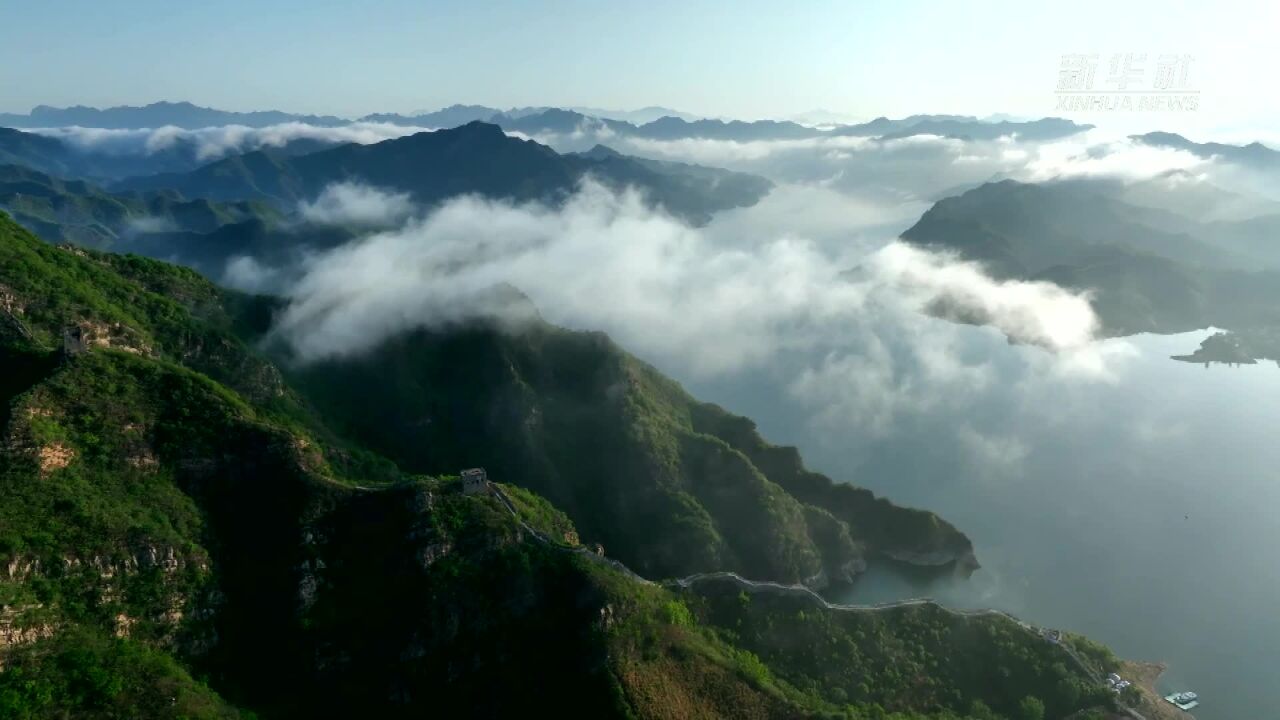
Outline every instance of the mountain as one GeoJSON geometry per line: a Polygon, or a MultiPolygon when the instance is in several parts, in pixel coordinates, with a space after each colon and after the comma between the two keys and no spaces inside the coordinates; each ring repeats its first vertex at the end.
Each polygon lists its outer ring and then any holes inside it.
{"type": "Polygon", "coordinates": [[[885,140],[920,135],[932,135],[969,140],[994,140],[1001,137],[1014,137],[1023,141],[1049,141],[1076,134],[1091,129],[1093,125],[1083,125],[1061,118],[1043,118],[1031,121],[1003,121],[996,122],[925,119],[883,136],[885,140]]]}
{"type": "Polygon", "coordinates": [[[1280,255],[1274,251],[1280,217],[1270,216],[1235,222],[1198,223],[1170,212],[1124,204],[1093,183],[1065,182],[1031,185],[1002,180],[935,203],[901,238],[923,247],[957,253],[963,258],[979,262],[995,277],[1050,281],[1065,287],[1088,291],[1107,335],[1124,335],[1141,332],[1175,333],[1213,326],[1236,329],[1280,327],[1280,255]]]}
{"type": "Polygon", "coordinates": [[[1280,216],[1280,202],[1257,195],[1238,191],[1229,191],[1215,185],[1202,174],[1182,169],[1173,169],[1144,180],[1108,181],[1097,179],[1090,181],[1099,186],[1106,185],[1114,197],[1128,204],[1165,210],[1197,223],[1208,223],[1224,221],[1242,221],[1269,216],[1280,216]]]}
{"type": "Polygon", "coordinates": [[[511,108],[506,110],[480,105],[454,105],[434,111],[427,111],[408,114],[384,113],[373,113],[360,118],[363,122],[380,122],[417,127],[444,129],[455,127],[476,121],[488,122],[503,125],[504,129],[516,129],[507,126],[506,122],[516,122],[530,116],[546,113],[571,113],[579,117],[638,125],[650,122],[670,115],[686,120],[697,120],[696,116],[657,106],[652,106],[630,111],[623,111],[584,107],[555,108],[545,107],[511,108]]]}
{"type": "MultiPolygon", "coordinates": [[[[154,147],[141,141],[134,146],[117,147],[112,145],[80,144],[58,136],[21,131],[10,128],[0,128],[0,164],[20,165],[60,178],[89,180],[101,184],[139,175],[189,172],[217,158],[235,152],[231,148],[217,150],[211,159],[208,149],[196,137],[172,137],[160,147],[154,147]]],[[[298,138],[263,151],[266,155],[287,157],[305,154],[339,144],[315,138],[298,138]]]]}
{"type": "Polygon", "coordinates": [[[664,106],[648,106],[634,110],[614,110],[586,107],[571,107],[566,109],[586,115],[603,119],[622,121],[636,125],[640,125],[657,120],[663,117],[675,117],[688,121],[699,120],[699,116],[682,112],[664,106]]]}
{"type": "MultiPolygon", "coordinates": [[[[802,587],[750,582],[726,573],[659,583],[643,580],[611,557],[616,549],[642,559],[654,548],[700,534],[748,558],[802,560],[805,554],[769,545],[769,517],[794,518],[787,494],[764,475],[818,489],[814,498],[859,495],[803,476],[791,453],[761,443],[747,421],[689,401],[670,383],[594,336],[541,327],[506,341],[482,328],[431,338],[405,338],[395,359],[436,423],[519,422],[549,460],[566,451],[589,469],[573,477],[548,474],[547,488],[578,486],[582,500],[626,492],[635,500],[667,495],[715,509],[708,521],[720,536],[674,522],[690,509],[646,502],[613,508],[654,522],[651,537],[598,551],[590,531],[514,480],[531,480],[554,465],[527,467],[501,454],[522,444],[521,435],[440,445],[449,432],[426,429],[426,446],[404,455],[437,464],[497,460],[486,483],[468,486],[456,474],[418,475],[355,442],[348,426],[382,415],[383,382],[347,409],[334,393],[312,395],[247,342],[270,329],[274,300],[221,291],[190,271],[147,259],[48,245],[0,215],[0,477],[0,716],[18,718],[499,717],[571,714],[605,718],[763,717],[931,718],[1063,717],[1087,710],[1100,718],[1123,702],[1095,679],[1119,663],[1106,649],[1072,635],[1047,641],[1045,632],[995,612],[953,612],[923,600],[872,608],[833,607],[802,587]],[[514,389],[541,419],[489,401],[514,389]],[[504,361],[519,361],[526,385],[516,388],[501,381],[504,361]],[[617,424],[628,413],[636,420],[576,436],[589,420],[617,424]],[[610,373],[630,376],[637,386],[611,383],[610,373]],[[693,477],[671,464],[696,461],[693,477]],[[652,536],[675,526],[675,539],[652,536]],[[432,341],[448,351],[432,359],[432,341]]],[[[842,521],[811,508],[802,517],[834,531],[842,521]]],[[[401,399],[385,413],[394,432],[409,403],[401,399]]],[[[609,523],[580,513],[594,529],[609,523]]]]}
{"type": "Polygon", "coordinates": [[[634,133],[636,129],[631,123],[588,116],[575,111],[552,108],[540,112],[517,115],[501,113],[492,117],[490,121],[508,131],[520,132],[527,135],[552,134],[568,134],[578,132],[612,132],[626,135],[634,133]]]}
{"type": "Polygon", "coordinates": [[[436,111],[419,113],[408,115],[389,113],[375,113],[359,118],[363,122],[376,122],[417,127],[440,129],[451,128],[477,121],[486,122],[503,111],[485,106],[456,104],[436,111]]]}
{"type": "Polygon", "coordinates": [[[202,198],[188,200],[173,190],[110,192],[85,181],[58,179],[21,166],[0,165],[0,210],[6,211],[20,224],[47,241],[121,253],[133,253],[189,266],[212,277],[224,277],[232,259],[246,255],[267,266],[297,264],[306,253],[319,251],[348,242],[370,228],[327,224],[317,225],[258,200],[218,202],[202,198]]]}
{"type": "Polygon", "coordinates": [[[1161,132],[1154,132],[1145,134],[1129,136],[1134,140],[1148,145],[1183,150],[1204,158],[1220,157],[1230,162],[1262,170],[1280,170],[1280,152],[1258,142],[1254,142],[1243,146],[1219,143],[1197,143],[1175,133],[1161,132]]]}
{"type": "Polygon", "coordinates": [[[805,139],[832,136],[862,136],[892,139],[928,134],[967,140],[991,140],[1001,137],[1015,135],[1024,140],[1045,141],[1064,137],[1090,129],[1092,125],[1082,125],[1060,118],[1044,118],[1032,121],[1008,121],[990,122],[967,116],[921,115],[895,120],[881,117],[867,123],[823,129],[790,121],[759,120],[755,121],[700,119],[666,116],[641,124],[570,110],[552,108],[541,112],[516,115],[505,113],[493,115],[489,120],[505,129],[530,135],[584,132],[667,141],[697,138],[740,142],[805,139]]]}
{"type": "Polygon", "coordinates": [[[239,112],[219,110],[195,105],[188,102],[166,102],[162,101],[139,107],[120,106],[103,109],[83,106],[60,108],[41,105],[36,107],[27,115],[8,113],[0,114],[0,125],[23,128],[81,127],[114,129],[157,128],[169,126],[191,129],[230,125],[261,127],[291,122],[297,122],[320,126],[335,126],[347,124],[347,120],[331,116],[302,115],[271,110],[267,111],[239,112]]]}
{"type": "Polygon", "coordinates": [[[650,139],[665,140],[692,138],[702,138],[743,142],[757,140],[801,139],[822,136],[823,131],[788,121],[763,120],[751,122],[733,120],[728,122],[715,119],[705,119],[688,121],[679,117],[667,116],[637,127],[634,132],[636,136],[650,139]]]}
{"type": "Polygon", "coordinates": [[[25,166],[46,173],[62,177],[78,177],[81,173],[81,162],[70,148],[59,140],[32,133],[28,133],[13,129],[0,127],[0,164],[25,166]]]}
{"type": "Polygon", "coordinates": [[[794,449],[773,447],[759,438],[750,422],[693,400],[682,389],[599,334],[566,332],[535,320],[517,336],[484,326],[462,331],[412,333],[393,339],[362,357],[316,362],[291,372],[290,377],[342,431],[412,472],[435,474],[467,459],[542,495],[564,509],[586,539],[601,542],[611,554],[646,576],[660,577],[729,569],[753,578],[824,585],[848,580],[870,561],[895,559],[939,570],[967,573],[975,564],[968,539],[932,514],[899,508],[870,494],[805,470],[794,449]],[[462,376],[454,359],[468,358],[462,376]]]}
{"type": "MultiPolygon", "coordinates": [[[[457,104],[434,111],[408,114],[372,113],[359,118],[359,122],[374,122],[433,129],[451,129],[474,122],[495,123],[507,130],[529,134],[573,132],[581,128],[611,131],[622,135],[658,140],[702,138],[742,142],[820,137],[826,134],[898,138],[926,134],[973,140],[985,140],[1015,134],[1026,140],[1052,140],[1092,128],[1055,117],[1031,121],[990,121],[968,116],[946,115],[917,115],[895,120],[882,117],[867,123],[834,126],[830,131],[787,120],[750,121],[706,119],[656,106],[633,111],[613,111],[590,108],[525,107],[503,110],[489,106],[457,104]]],[[[0,124],[16,128],[51,128],[75,126],[109,129],[175,127],[195,129],[229,125],[260,127],[292,122],[328,127],[346,125],[351,121],[331,116],[301,115],[277,111],[235,112],[205,108],[186,103],[160,102],[141,107],[119,107],[100,109],[86,107],[58,108],[39,106],[29,114],[0,114],[0,124]]]]}
{"type": "Polygon", "coordinates": [[[649,198],[676,214],[702,222],[710,219],[711,209],[703,211],[702,207],[720,209],[732,206],[742,207],[754,204],[754,200],[764,196],[772,189],[772,183],[759,176],[687,163],[653,160],[621,154],[603,145],[598,145],[588,151],[569,155],[587,160],[590,164],[588,172],[608,178],[620,185],[632,185],[648,189],[649,198]]]}
{"type": "Polygon", "coordinates": [[[176,190],[185,196],[224,200],[265,199],[285,208],[316,195],[331,183],[356,179],[378,187],[408,192],[417,203],[432,204],[457,195],[471,193],[520,201],[557,201],[567,196],[588,175],[612,187],[635,186],[677,216],[696,222],[706,222],[718,210],[754,204],[772,187],[768,180],[744,174],[670,165],[660,172],[645,163],[619,156],[606,158],[560,154],[536,142],[509,137],[497,125],[475,122],[457,128],[422,133],[369,145],[347,145],[293,158],[255,151],[213,163],[187,174],[163,174],[129,179],[114,186],[118,190],[176,190]]]}
{"type": "Polygon", "coordinates": [[[210,233],[223,226],[253,220],[263,224],[278,222],[280,214],[261,202],[250,201],[217,203],[204,199],[186,200],[172,192],[111,194],[85,181],[59,179],[21,166],[0,164],[0,209],[5,210],[18,222],[50,242],[72,242],[85,247],[123,251],[139,251],[133,243],[138,236],[159,232],[177,232],[210,233]]]}
{"type": "Polygon", "coordinates": [[[1000,137],[1016,135],[1021,140],[1046,141],[1068,136],[1091,129],[1092,125],[1080,124],[1061,118],[1046,118],[1030,121],[990,121],[968,116],[940,115],[916,115],[896,120],[880,117],[866,123],[837,127],[830,132],[834,135],[881,137],[885,139],[897,139],[920,135],[931,135],[968,140],[993,140],[1000,137]]]}

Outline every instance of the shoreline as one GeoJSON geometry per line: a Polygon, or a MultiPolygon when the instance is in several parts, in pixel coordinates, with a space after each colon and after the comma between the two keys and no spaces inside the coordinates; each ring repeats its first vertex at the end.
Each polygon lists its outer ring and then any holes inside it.
{"type": "Polygon", "coordinates": [[[1143,696],[1143,705],[1136,709],[1149,720],[1195,720],[1195,716],[1189,712],[1181,710],[1165,700],[1156,687],[1157,680],[1168,667],[1164,663],[1123,660],[1118,674],[1139,689],[1143,696]]]}

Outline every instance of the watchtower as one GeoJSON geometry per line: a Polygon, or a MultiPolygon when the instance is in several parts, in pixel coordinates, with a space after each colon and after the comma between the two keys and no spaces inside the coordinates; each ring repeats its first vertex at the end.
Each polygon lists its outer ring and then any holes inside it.
{"type": "Polygon", "coordinates": [[[63,334],[63,355],[68,356],[80,354],[87,350],[87,344],[84,330],[79,326],[72,326],[64,329],[63,334]]]}
{"type": "Polygon", "coordinates": [[[461,471],[461,475],[464,494],[470,495],[485,492],[488,490],[487,472],[482,468],[472,468],[461,471]]]}

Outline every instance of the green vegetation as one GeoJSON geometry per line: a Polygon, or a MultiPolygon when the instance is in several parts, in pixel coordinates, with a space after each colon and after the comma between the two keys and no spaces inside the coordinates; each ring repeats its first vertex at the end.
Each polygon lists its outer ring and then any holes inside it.
{"type": "Polygon", "coordinates": [[[6,653],[4,670],[0,674],[0,717],[13,720],[40,720],[51,718],[119,719],[172,717],[194,720],[249,720],[255,716],[232,707],[206,686],[196,681],[169,655],[138,642],[108,638],[83,630],[74,630],[6,653]]]}
{"type": "Polygon", "coordinates": [[[880,708],[888,712],[971,714],[977,704],[990,709],[994,717],[1029,718],[1035,707],[1047,708],[1050,717],[1060,717],[1085,707],[1110,704],[1109,693],[1081,673],[1062,649],[1002,615],[962,616],[931,604],[868,612],[828,611],[801,597],[764,594],[746,595],[730,583],[702,584],[700,593],[689,600],[703,623],[713,628],[720,639],[758,655],[778,676],[809,696],[848,703],[860,709],[880,708]]]}
{"type": "MultiPolygon", "coordinates": [[[[267,328],[273,301],[223,292],[190,271],[143,259],[49,246],[0,216],[0,396],[4,409],[0,467],[0,717],[122,718],[541,716],[553,714],[635,718],[788,717],[931,720],[1056,717],[1094,705],[1098,690],[1054,656],[1062,651],[1000,616],[959,618],[933,606],[881,613],[836,613],[803,598],[747,595],[712,584],[678,592],[644,582],[576,544],[596,539],[646,568],[739,567],[767,576],[796,578],[860,553],[874,522],[849,522],[847,506],[805,504],[784,487],[804,471],[786,473],[760,438],[597,336],[542,327],[517,338],[480,330],[413,339],[360,365],[300,372],[302,395],[243,339],[267,328]],[[551,539],[542,543],[492,494],[464,495],[454,472],[479,463],[490,470],[523,522],[551,539]],[[80,346],[62,352],[63,330],[81,329],[80,346]],[[382,440],[361,421],[381,409],[382,440]]],[[[878,512],[914,514],[885,504],[878,512]]]]}
{"type": "Polygon", "coordinates": [[[971,544],[960,532],[930,513],[900,508],[861,489],[836,483],[804,469],[794,449],[766,445],[750,422],[694,400],[677,385],[597,333],[574,332],[537,322],[517,334],[481,327],[437,333],[419,331],[394,338],[366,355],[294,367],[290,380],[338,432],[390,458],[410,472],[435,475],[483,465],[493,478],[532,490],[566,512],[588,543],[601,543],[610,554],[647,577],[669,577],[714,570],[735,570],[749,577],[799,582],[823,573],[834,580],[863,563],[866,552],[905,557],[928,557],[945,566],[971,562],[971,544]]]}
{"type": "Polygon", "coordinates": [[[0,165],[0,207],[10,213],[18,222],[50,242],[66,242],[97,249],[134,249],[136,235],[161,232],[171,241],[175,232],[210,233],[223,226],[252,221],[275,224],[280,218],[279,212],[262,202],[215,203],[205,199],[188,200],[173,192],[163,192],[112,194],[92,184],[79,180],[64,180],[18,165],[0,165]]]}

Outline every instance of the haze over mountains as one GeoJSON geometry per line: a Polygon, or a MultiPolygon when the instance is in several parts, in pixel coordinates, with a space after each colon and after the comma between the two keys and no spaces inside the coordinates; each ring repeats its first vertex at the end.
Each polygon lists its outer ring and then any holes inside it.
{"type": "Polygon", "coordinates": [[[51,128],[77,126],[88,128],[125,129],[174,127],[191,130],[231,125],[259,128],[291,122],[331,128],[356,122],[381,123],[433,129],[455,127],[477,121],[499,124],[507,131],[568,133],[598,126],[620,134],[653,139],[701,138],[742,141],[817,137],[829,133],[836,135],[902,137],[921,134],[988,139],[1020,132],[1033,139],[1053,139],[1091,128],[1054,117],[1031,122],[1001,120],[996,123],[965,115],[917,115],[897,120],[881,117],[869,122],[821,129],[789,121],[762,120],[752,121],[704,119],[667,108],[649,107],[634,111],[612,111],[588,108],[529,107],[504,110],[480,105],[454,105],[435,111],[414,114],[372,113],[351,121],[331,116],[302,115],[278,111],[234,112],[202,107],[185,102],[160,102],[140,107],[92,108],[88,107],[56,108],[41,105],[27,114],[0,114],[0,126],[19,128],[51,128]]]}

